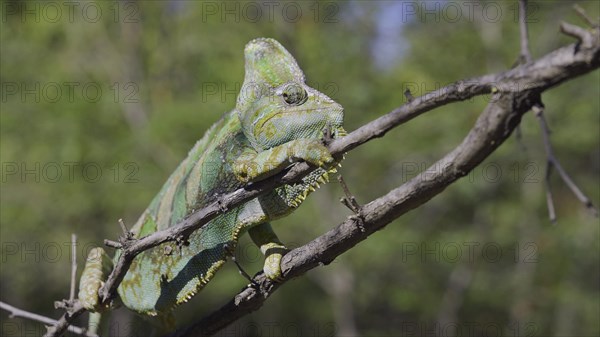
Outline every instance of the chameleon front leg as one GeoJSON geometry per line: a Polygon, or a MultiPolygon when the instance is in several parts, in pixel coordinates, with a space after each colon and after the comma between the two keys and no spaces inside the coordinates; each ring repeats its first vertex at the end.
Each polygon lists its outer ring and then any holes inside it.
{"type": "Polygon", "coordinates": [[[86,262],[80,281],[78,297],[83,307],[92,312],[101,311],[106,308],[99,307],[99,296],[98,291],[104,284],[105,279],[112,269],[113,265],[112,261],[106,253],[103,248],[97,247],[90,250],[86,262]]]}
{"type": "Polygon", "coordinates": [[[314,139],[296,139],[264,151],[258,152],[252,149],[245,150],[240,157],[235,160],[233,167],[234,174],[238,180],[245,182],[262,180],[279,172],[289,165],[293,162],[297,162],[302,160],[314,165],[319,166],[329,165],[333,164],[334,160],[330,153],[320,140],[314,139]]]}
{"type": "Polygon", "coordinates": [[[263,223],[249,229],[250,236],[253,241],[260,249],[265,258],[263,270],[267,277],[272,280],[276,280],[280,279],[282,275],[281,266],[281,260],[283,256],[287,252],[287,248],[282,244],[272,229],[270,223],[263,223]]]}

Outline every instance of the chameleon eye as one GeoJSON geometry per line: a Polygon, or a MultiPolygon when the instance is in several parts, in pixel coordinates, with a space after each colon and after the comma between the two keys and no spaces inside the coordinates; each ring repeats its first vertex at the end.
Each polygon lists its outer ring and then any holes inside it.
{"type": "Polygon", "coordinates": [[[300,105],[304,103],[308,99],[308,95],[302,86],[296,83],[290,83],[284,88],[281,95],[283,99],[287,104],[292,105],[300,105]]]}

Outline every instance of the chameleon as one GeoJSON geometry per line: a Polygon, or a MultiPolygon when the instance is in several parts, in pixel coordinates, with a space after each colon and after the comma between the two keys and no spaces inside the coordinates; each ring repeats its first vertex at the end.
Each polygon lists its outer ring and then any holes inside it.
{"type": "MultiPolygon", "coordinates": [[[[339,161],[332,156],[323,143],[325,135],[334,139],[347,135],[342,125],[344,116],[343,107],[326,95],[307,85],[304,74],[291,54],[276,40],[269,38],[258,38],[249,42],[244,49],[245,77],[234,108],[206,131],[171,175],[131,229],[134,238],[140,238],[177,224],[190,214],[214,201],[220,196],[279,173],[294,163],[301,161],[309,162],[315,168],[297,183],[284,185],[219,215],[189,236],[188,245],[178,245],[174,242],[168,242],[143,252],[136,256],[117,290],[119,299],[127,308],[144,315],[168,317],[173,308],[189,300],[206,285],[225,262],[232,257],[239,238],[246,231],[265,257],[263,271],[269,279],[278,280],[282,277],[280,262],[287,250],[272,229],[270,222],[288,215],[300,205],[306,196],[328,180],[328,174],[336,172],[339,161]]],[[[121,254],[118,249],[112,261],[102,247],[90,250],[80,281],[78,298],[83,307],[93,313],[108,309],[100,305],[98,292],[106,276],[121,254]]]]}

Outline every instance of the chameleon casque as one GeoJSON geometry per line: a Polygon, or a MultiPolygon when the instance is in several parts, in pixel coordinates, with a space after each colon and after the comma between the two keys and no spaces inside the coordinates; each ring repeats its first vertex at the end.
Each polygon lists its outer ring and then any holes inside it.
{"type": "MultiPolygon", "coordinates": [[[[318,167],[297,183],[283,186],[237,207],[217,217],[189,236],[189,244],[178,247],[175,242],[168,242],[143,252],[136,257],[118,289],[119,297],[125,306],[139,313],[155,316],[168,315],[175,306],[187,301],[206,285],[218,270],[232,255],[240,235],[248,231],[253,241],[265,256],[264,271],[269,278],[276,279],[281,276],[280,260],[286,249],[271,228],[270,221],[288,215],[317,187],[328,180],[328,173],[335,172],[336,162],[322,142],[326,129],[333,138],[344,136],[343,107],[324,94],[306,85],[304,74],[291,54],[278,41],[268,38],[259,38],[249,42],[245,48],[245,77],[235,108],[226,114],[204,134],[166,182],[131,230],[137,239],[175,225],[191,213],[216,200],[216,197],[243,187],[246,183],[261,180],[282,171],[294,162],[305,161],[318,167]]],[[[92,312],[101,310],[98,301],[98,292],[106,275],[108,259],[102,248],[95,248],[90,253],[80,281],[79,299],[83,306],[92,312]]],[[[118,250],[113,262],[120,256],[118,250]]]]}

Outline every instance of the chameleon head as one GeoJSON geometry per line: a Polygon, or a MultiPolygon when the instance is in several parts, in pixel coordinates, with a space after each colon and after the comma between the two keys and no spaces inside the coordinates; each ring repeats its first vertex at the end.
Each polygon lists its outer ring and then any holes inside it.
{"type": "Polygon", "coordinates": [[[342,127],[343,119],[343,107],[324,94],[306,85],[304,74],[291,54],[278,42],[272,39],[261,38],[250,41],[245,48],[245,79],[237,101],[236,109],[246,136],[256,150],[263,150],[300,138],[321,138],[325,129],[330,130],[334,138],[346,134],[342,127]]]}

